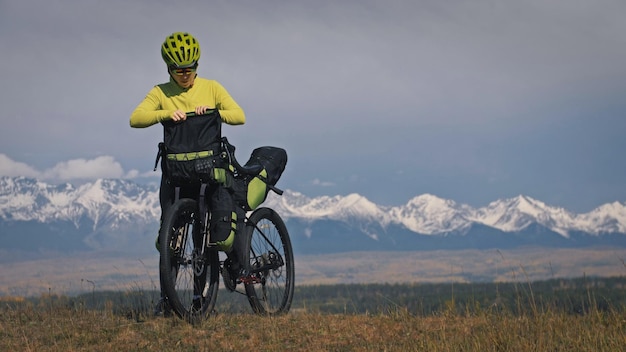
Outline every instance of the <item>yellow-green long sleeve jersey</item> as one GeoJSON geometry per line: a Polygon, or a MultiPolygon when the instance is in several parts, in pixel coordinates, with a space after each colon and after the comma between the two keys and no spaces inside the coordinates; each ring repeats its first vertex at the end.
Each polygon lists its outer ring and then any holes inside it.
{"type": "Polygon", "coordinates": [[[186,112],[193,112],[197,106],[207,106],[218,109],[223,122],[232,125],[245,124],[245,115],[242,109],[235,101],[221,84],[214,80],[196,77],[193,86],[187,89],[180,87],[171,77],[169,82],[157,85],[150,90],[144,100],[133,111],[130,118],[130,127],[145,128],[170,119],[174,111],[179,110],[186,112]]]}

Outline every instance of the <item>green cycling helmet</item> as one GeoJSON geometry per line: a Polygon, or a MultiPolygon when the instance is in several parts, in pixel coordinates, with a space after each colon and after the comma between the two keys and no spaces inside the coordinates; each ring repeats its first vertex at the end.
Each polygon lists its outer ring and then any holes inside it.
{"type": "Polygon", "coordinates": [[[200,47],[198,42],[191,34],[184,32],[175,32],[166,38],[161,47],[162,58],[168,66],[174,66],[178,68],[185,68],[195,66],[200,58],[200,47]]]}

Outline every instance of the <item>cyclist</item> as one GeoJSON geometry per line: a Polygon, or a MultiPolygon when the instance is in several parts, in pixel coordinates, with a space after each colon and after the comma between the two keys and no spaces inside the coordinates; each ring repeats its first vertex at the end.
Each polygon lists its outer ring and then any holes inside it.
{"type": "MultiPolygon", "coordinates": [[[[184,32],[176,32],[166,37],[161,47],[161,55],[166,64],[170,78],[169,82],[156,85],[147,94],[143,101],[135,108],[130,117],[130,126],[136,128],[143,128],[167,121],[182,122],[186,121],[186,112],[192,111],[198,114],[202,114],[211,109],[217,109],[223,122],[232,125],[245,124],[245,113],[223,86],[216,81],[198,77],[196,72],[200,55],[200,47],[198,41],[191,34],[184,32]]],[[[232,212],[235,207],[230,193],[224,186],[215,185],[209,188],[209,208],[214,212],[210,226],[212,234],[225,231],[231,232],[232,212]],[[217,205],[228,210],[215,215],[217,205]]],[[[174,187],[170,185],[165,175],[162,175],[160,189],[161,221],[167,209],[174,203],[174,187]]],[[[244,236],[235,236],[233,249],[229,255],[230,264],[227,266],[232,270],[229,276],[234,288],[238,274],[237,248],[243,248],[237,239],[244,236]]],[[[161,300],[155,309],[155,314],[165,314],[169,308],[162,291],[161,300]]],[[[242,212],[238,218],[243,219],[242,212]]],[[[216,237],[224,236],[229,236],[221,234],[216,237]]]]}

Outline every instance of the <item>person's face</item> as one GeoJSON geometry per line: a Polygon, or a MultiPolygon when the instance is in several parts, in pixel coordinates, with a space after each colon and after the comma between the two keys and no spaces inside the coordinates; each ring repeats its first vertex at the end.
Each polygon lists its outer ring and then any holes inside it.
{"type": "Polygon", "coordinates": [[[169,68],[169,72],[177,84],[183,88],[189,88],[193,85],[196,75],[197,64],[195,67],[181,69],[175,68],[169,68]]]}

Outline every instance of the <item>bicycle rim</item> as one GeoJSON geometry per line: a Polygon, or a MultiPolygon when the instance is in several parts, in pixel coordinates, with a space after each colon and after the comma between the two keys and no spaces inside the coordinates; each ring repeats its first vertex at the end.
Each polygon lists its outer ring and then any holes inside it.
{"type": "Polygon", "coordinates": [[[268,208],[258,208],[250,217],[246,227],[247,245],[247,251],[249,255],[249,268],[250,274],[244,281],[247,296],[253,309],[257,314],[270,315],[276,315],[288,312],[292,301],[294,288],[294,267],[292,246],[285,224],[276,212],[268,208]]]}
{"type": "Polygon", "coordinates": [[[219,259],[216,251],[202,250],[202,238],[196,238],[195,242],[193,237],[201,237],[196,215],[198,207],[196,201],[191,199],[181,199],[171,207],[163,222],[160,237],[161,254],[160,263],[160,271],[162,288],[166,295],[169,305],[180,318],[189,318],[206,317],[213,309],[217,295],[219,274],[219,259]]]}

